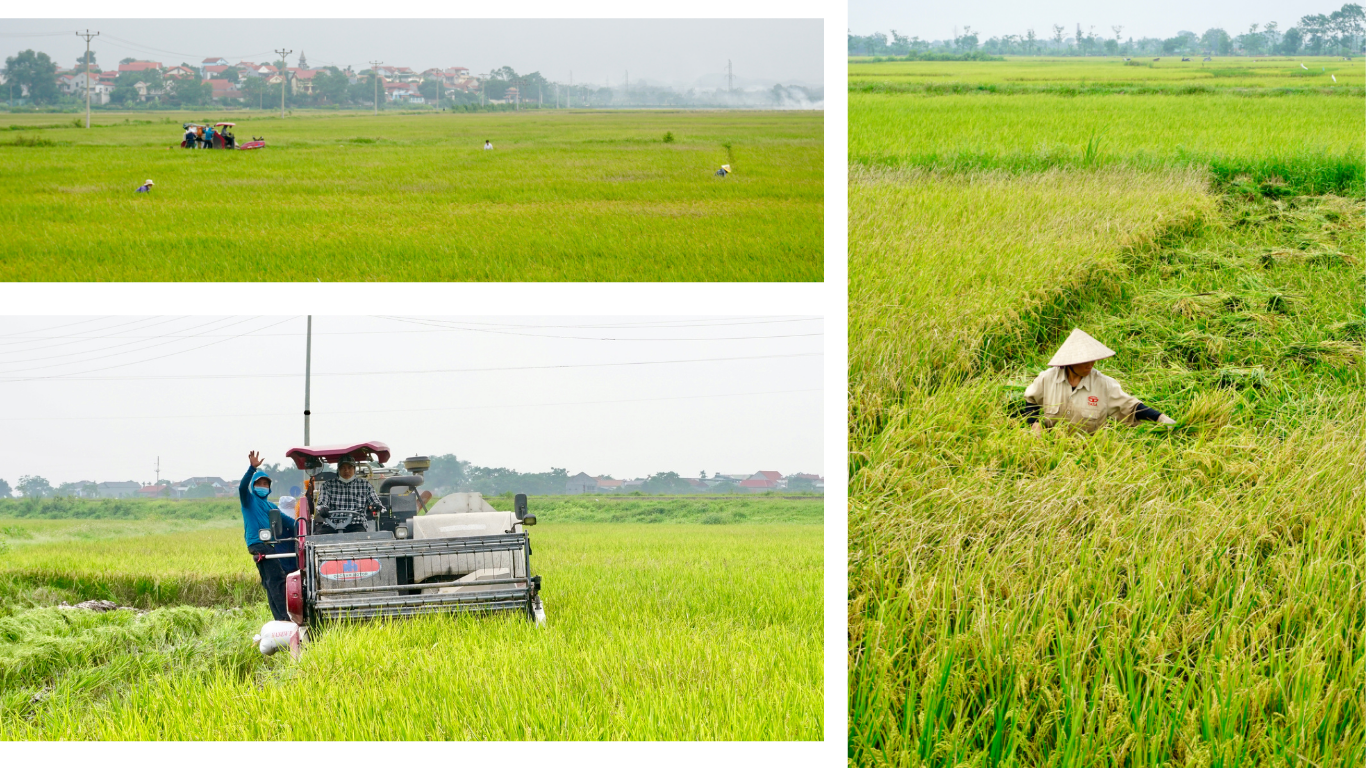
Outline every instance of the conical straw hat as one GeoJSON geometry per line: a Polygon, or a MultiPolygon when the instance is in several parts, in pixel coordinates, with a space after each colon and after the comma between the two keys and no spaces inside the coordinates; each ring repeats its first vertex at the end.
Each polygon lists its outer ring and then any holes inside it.
{"type": "Polygon", "coordinates": [[[1047,365],[1058,367],[1087,363],[1114,356],[1116,353],[1080,329],[1073,329],[1069,336],[1053,356],[1047,365]]]}

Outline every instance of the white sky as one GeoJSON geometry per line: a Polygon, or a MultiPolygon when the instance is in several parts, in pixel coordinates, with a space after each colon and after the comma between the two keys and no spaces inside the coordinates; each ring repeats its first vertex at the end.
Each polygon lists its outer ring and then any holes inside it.
{"type": "Polygon", "coordinates": [[[567,82],[573,69],[574,82],[620,85],[627,69],[633,81],[645,79],[682,86],[725,72],[727,59],[732,59],[737,86],[773,83],[819,85],[823,82],[822,19],[627,20],[613,19],[454,20],[344,19],[292,20],[254,19],[220,20],[72,19],[38,20],[0,19],[0,54],[7,57],[29,48],[49,53],[62,67],[73,67],[85,50],[85,39],[74,36],[76,30],[100,31],[91,44],[98,64],[107,70],[128,56],[174,64],[197,64],[209,56],[260,63],[277,59],[274,49],[292,50],[291,66],[302,51],[311,67],[333,65],[363,70],[373,60],[421,71],[436,66],[466,66],[476,75],[506,65],[521,73],[537,71],[552,81],[567,82]]]}
{"type": "MultiPolygon", "coordinates": [[[[380,439],[395,456],[451,453],[480,465],[546,472],[553,466],[622,478],[672,470],[694,478],[699,471],[733,473],[763,470],[822,473],[822,321],[817,317],[457,317],[431,318],[313,317],[312,445],[380,439]],[[412,371],[566,365],[549,369],[416,373],[412,371]],[[604,364],[748,357],[740,360],[637,365],[604,364]]],[[[0,434],[0,475],[13,487],[22,474],[41,475],[51,482],[129,480],[152,482],[158,455],[163,479],[240,474],[249,450],[258,449],[272,464],[302,441],[305,317],[114,317],[0,317],[0,434]]]]}
{"type": "Polygon", "coordinates": [[[1268,0],[1218,0],[1194,4],[1186,0],[1151,0],[1141,3],[1106,0],[1048,0],[1023,3],[1000,0],[969,0],[951,3],[894,0],[849,0],[849,29],[856,34],[885,33],[894,28],[898,33],[928,40],[951,40],[955,27],[971,26],[981,39],[1008,34],[1023,34],[1031,26],[1041,38],[1051,37],[1051,25],[1058,24],[1067,28],[1067,36],[1072,37],[1079,22],[1085,32],[1094,24],[1098,37],[1113,38],[1112,25],[1123,25],[1123,38],[1170,37],[1185,29],[1200,34],[1212,27],[1222,27],[1233,36],[1246,32],[1250,24],[1277,21],[1283,31],[1307,14],[1330,13],[1343,5],[1333,0],[1318,2],[1272,2],[1268,0]]]}

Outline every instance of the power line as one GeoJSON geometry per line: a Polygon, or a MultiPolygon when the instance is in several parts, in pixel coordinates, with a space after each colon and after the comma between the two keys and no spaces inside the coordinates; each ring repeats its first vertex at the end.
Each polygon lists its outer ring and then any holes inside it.
{"type": "MultiPolygon", "coordinates": [[[[604,328],[677,328],[738,327],[742,326],[823,321],[821,316],[756,320],[740,322],[719,319],[715,322],[670,321],[666,322],[570,324],[533,324],[462,322],[468,325],[515,328],[583,329],[604,328]]],[[[7,338],[20,339],[12,342],[0,341],[0,346],[66,339],[78,340],[90,340],[104,338],[171,338],[171,334],[141,337],[120,335],[86,336],[77,335],[31,336],[17,334],[0,334],[0,339],[7,338]]],[[[421,334],[457,332],[465,329],[452,327],[433,329],[404,329],[369,331],[347,331],[317,332],[313,335],[345,336],[421,334]]],[[[256,334],[258,338],[294,337],[304,336],[302,332],[286,332],[282,333],[256,334]]],[[[54,326],[37,332],[53,330],[67,326],[54,326]]],[[[65,325],[76,325],[94,321],[85,320],[65,325]]],[[[212,337],[212,334],[204,334],[200,337],[212,337]]]]}
{"type": "MultiPolygon", "coordinates": [[[[823,352],[795,353],[748,356],[667,360],[633,361],[601,363],[559,364],[521,366],[444,369],[361,371],[321,373],[313,371],[312,376],[350,377],[498,372],[614,367],[762,360],[822,356],[823,352]]],[[[247,374],[226,374],[88,377],[75,374],[65,374],[37,377],[11,378],[0,376],[0,383],[39,381],[69,381],[73,382],[100,381],[195,380],[214,380],[268,378],[301,378],[303,373],[251,373],[247,374]]],[[[98,370],[106,370],[126,366],[120,365],[98,370]]],[[[172,353],[162,357],[168,357],[178,353],[172,353]]],[[[77,372],[90,373],[95,371],[77,372]]]]}
{"type": "MultiPolygon", "coordinates": [[[[11,375],[67,365],[78,364],[74,362],[70,363],[56,363],[14,371],[6,371],[2,373],[11,375]]],[[[84,352],[75,352],[73,353],[65,353],[44,358],[34,358],[27,360],[13,361],[13,363],[28,362],[34,362],[46,359],[51,359],[88,354],[84,352]]],[[[176,343],[182,339],[175,338],[156,344],[150,344],[132,352],[140,352],[176,343]]],[[[119,352],[86,359],[78,362],[89,362],[125,354],[128,352],[119,352]]],[[[233,327],[257,318],[249,317],[229,324],[223,327],[233,327]]],[[[208,322],[195,327],[200,327],[222,323],[222,319],[208,322]]],[[[116,345],[110,349],[141,343],[140,341],[132,341],[124,344],[116,345]]],[[[243,333],[236,336],[230,336],[223,339],[225,341],[231,338],[239,338],[243,333]]]]}
{"type": "Polygon", "coordinates": [[[718,341],[768,339],[822,336],[823,333],[794,334],[758,336],[712,337],[642,337],[638,338],[616,337],[589,337],[548,334],[536,334],[513,331],[472,328],[463,328],[455,326],[411,320],[389,316],[378,316],[382,318],[421,325],[436,325],[440,327],[471,332],[527,337],[593,341],[641,341],[648,342],[671,341],[718,341]]]}
{"type": "MultiPolygon", "coordinates": [[[[84,341],[97,340],[109,338],[116,338],[117,334],[110,333],[83,338],[78,338],[52,343],[39,343],[35,344],[35,340],[22,340],[2,343],[4,347],[20,344],[33,345],[27,348],[4,350],[4,354],[17,354],[30,352],[40,349],[50,350],[82,343],[84,341]]],[[[153,318],[145,318],[109,326],[105,330],[141,324],[141,327],[133,328],[128,330],[144,330],[185,318],[182,316],[156,322],[150,322],[153,318]]]]}
{"type": "MultiPolygon", "coordinates": [[[[65,374],[19,378],[0,377],[0,381],[13,382],[18,382],[61,379],[70,380],[74,377],[83,374],[100,372],[158,360],[220,344],[232,339],[241,337],[250,334],[241,334],[237,336],[225,338],[192,348],[141,360],[84,371],[75,372],[71,374],[65,374]]],[[[276,323],[266,326],[266,328],[277,326],[295,318],[287,318],[276,323]]]]}
{"type": "MultiPolygon", "coordinates": [[[[112,35],[106,34],[106,39],[117,41],[127,46],[153,52],[178,56],[187,56],[192,58],[201,55],[196,53],[175,52],[146,45],[117,37],[112,35]]],[[[258,52],[240,55],[223,56],[222,58],[236,58],[240,60],[250,57],[269,55],[270,51],[258,52]]]]}
{"type": "MultiPolygon", "coordinates": [[[[822,388],[807,389],[678,396],[566,402],[497,404],[489,405],[346,411],[328,411],[329,416],[377,415],[399,413],[481,410],[509,408],[552,407],[613,404],[758,396],[820,392],[822,388]]],[[[182,419],[219,418],[246,418],[294,416],[296,412],[274,412],[267,413],[210,414],[123,416],[27,417],[3,418],[0,422],[31,421],[58,421],[182,419]]]]}
{"type": "MultiPolygon", "coordinates": [[[[73,352],[67,352],[55,355],[51,355],[44,357],[17,359],[0,362],[0,365],[8,365],[69,357],[87,355],[93,352],[106,351],[128,346],[142,343],[146,341],[160,339],[170,339],[169,341],[165,341],[164,344],[172,344],[177,340],[183,338],[197,338],[196,334],[189,334],[185,336],[155,335],[123,343],[110,346],[95,350],[85,350],[73,352]]],[[[69,342],[61,344],[54,344],[44,348],[52,348],[64,346],[71,344],[78,344],[85,340],[74,340],[69,342]]],[[[146,327],[151,327],[186,318],[178,317],[148,326],[146,327]]],[[[223,320],[216,320],[196,326],[192,326],[191,331],[192,329],[221,322],[223,320]]],[[[15,350],[14,353],[21,353],[34,351],[36,350],[15,350]]],[[[153,344],[142,348],[149,349],[160,345],[153,344]]],[[[7,373],[19,373],[24,371],[10,371],[7,373]]],[[[88,340],[98,340],[98,337],[88,340]]],[[[114,356],[112,355],[106,355],[105,357],[114,356]]],[[[92,359],[102,359],[100,358],[89,358],[92,359]]]]}

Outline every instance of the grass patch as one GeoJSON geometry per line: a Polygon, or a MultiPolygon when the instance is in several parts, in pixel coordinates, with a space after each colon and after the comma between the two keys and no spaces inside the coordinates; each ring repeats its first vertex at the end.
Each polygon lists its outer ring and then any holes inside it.
{"type": "Polygon", "coordinates": [[[1052,172],[1030,176],[985,173],[960,175],[915,171],[862,170],[856,167],[850,177],[850,271],[860,277],[850,280],[850,416],[853,435],[877,431],[888,407],[911,392],[962,380],[989,362],[1052,337],[1081,303],[1097,296],[1114,295],[1130,261],[1169,232],[1191,228],[1210,207],[1200,175],[1192,173],[1147,174],[1112,170],[1097,172],[1052,172]]]}
{"type": "MultiPolygon", "coordinates": [[[[412,621],[331,626],[319,632],[299,663],[282,654],[265,660],[250,646],[250,636],[268,616],[260,595],[243,611],[175,607],[138,615],[124,611],[76,618],[31,598],[0,623],[0,668],[8,677],[0,712],[0,732],[7,738],[40,739],[747,739],[822,739],[822,528],[798,525],[542,525],[532,532],[550,621],[539,629],[516,617],[425,617],[412,621]],[[299,717],[300,701],[312,701],[316,710],[299,717]],[[339,715],[335,701],[351,702],[339,715]]],[[[156,558],[142,557],[144,544],[121,537],[78,553],[63,544],[23,547],[25,562],[14,566],[173,578],[180,575],[256,580],[238,531],[209,529],[156,558]]],[[[68,593],[46,586],[48,601],[68,593]]],[[[172,538],[152,536],[154,548],[172,538]]]]}
{"type": "MultiPolygon", "coordinates": [[[[0,153],[0,172],[9,182],[0,194],[0,280],[137,280],[274,281],[278,280],[811,281],[823,276],[823,114],[793,112],[673,112],[661,110],[399,115],[302,113],[283,119],[258,113],[234,114],[239,139],[264,134],[268,147],[259,151],[225,152],[180,150],[179,119],[203,119],[187,113],[154,124],[120,123],[112,130],[89,131],[72,127],[45,130],[55,144],[32,151],[0,153]],[[711,175],[730,155],[723,143],[743,150],[744,168],[723,182],[711,175]],[[148,177],[157,182],[151,195],[135,195],[133,190],[148,177]],[[278,254],[303,252],[309,259],[281,259],[278,254]],[[668,129],[677,139],[666,146],[658,139],[668,129]],[[484,138],[493,138],[497,151],[482,151],[484,138]],[[78,187],[95,189],[78,196],[63,191],[78,187]]],[[[0,123],[26,124],[25,115],[0,115],[0,123]]],[[[97,115],[102,125],[115,121],[116,115],[97,115]]]]}
{"type": "Polygon", "coordinates": [[[1293,194],[1334,194],[1360,196],[1366,192],[1366,172],[1362,158],[1366,150],[1366,121],[1354,100],[1304,96],[1251,100],[1220,94],[1197,99],[1181,99],[1164,96],[1070,96],[1035,94],[997,99],[971,95],[920,96],[855,93],[850,95],[850,163],[870,167],[924,168],[952,172],[1001,170],[1014,173],[1034,173],[1057,168],[1123,167],[1139,170],[1194,168],[1210,173],[1219,183],[1246,175],[1256,183],[1275,178],[1293,194]]]}
{"type": "MultiPolygon", "coordinates": [[[[1366,748],[1366,717],[1358,693],[1365,656],[1366,600],[1361,581],[1365,487],[1359,445],[1366,426],[1360,309],[1363,215],[1361,202],[1334,197],[1250,198],[1225,196],[1198,227],[1162,243],[1115,276],[1115,291],[1090,296],[1067,313],[1056,335],[970,371],[952,386],[907,392],[873,433],[855,433],[850,520],[850,755],[862,764],[1261,765],[1289,758],[1318,765],[1347,765],[1366,748]],[[1086,438],[1059,431],[1032,437],[1009,405],[1073,324],[1097,335],[1119,353],[1099,366],[1144,400],[1179,419],[1176,429],[1113,427],[1086,438]]],[[[1008,253],[977,268],[1040,279],[1008,253]]],[[[851,284],[867,278],[851,264],[851,284]]],[[[921,364],[953,363],[942,354],[921,364]]]]}

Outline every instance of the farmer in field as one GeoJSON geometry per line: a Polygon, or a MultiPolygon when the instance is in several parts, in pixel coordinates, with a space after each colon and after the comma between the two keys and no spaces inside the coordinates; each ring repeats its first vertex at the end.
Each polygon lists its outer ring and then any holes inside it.
{"type": "Polygon", "coordinates": [[[724,178],[731,172],[731,167],[727,164],[723,164],[720,169],[716,170],[715,176],[718,176],[724,178]]]}
{"type": "Polygon", "coordinates": [[[267,500],[271,489],[271,480],[265,472],[258,470],[263,460],[255,450],[249,453],[249,467],[239,485],[239,498],[242,511],[247,549],[255,560],[262,585],[266,593],[273,618],[278,621],[291,621],[286,609],[284,587],[285,575],[278,559],[266,559],[267,555],[276,554],[275,543],[262,541],[259,531],[270,530],[270,512],[279,508],[267,500]]]}
{"type": "Polygon", "coordinates": [[[346,456],[337,461],[337,478],[323,481],[317,500],[318,510],[328,512],[339,511],[362,512],[382,505],[379,496],[370,483],[356,477],[356,465],[354,457],[346,456]]]}
{"type": "Polygon", "coordinates": [[[494,148],[490,140],[486,140],[483,149],[486,150],[491,150],[494,148]]]}
{"type": "Polygon", "coordinates": [[[149,179],[144,182],[144,184],[137,188],[134,192],[141,193],[149,193],[154,185],[154,182],[149,179]]]}
{"type": "Polygon", "coordinates": [[[1110,418],[1131,425],[1139,421],[1155,421],[1169,426],[1176,423],[1173,419],[1148,406],[1124,391],[1118,381],[1093,369],[1095,361],[1114,356],[1114,352],[1080,329],[1074,329],[1049,362],[1049,368],[1038,375],[1025,392],[1027,421],[1035,434],[1041,434],[1044,428],[1066,423],[1090,433],[1097,432],[1110,418]]]}

